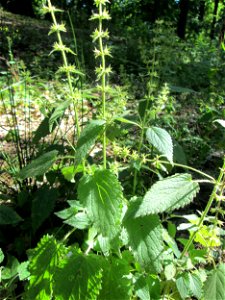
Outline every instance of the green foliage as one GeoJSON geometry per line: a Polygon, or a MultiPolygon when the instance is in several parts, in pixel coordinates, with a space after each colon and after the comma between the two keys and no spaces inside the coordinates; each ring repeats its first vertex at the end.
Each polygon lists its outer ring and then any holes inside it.
{"type": "Polygon", "coordinates": [[[71,102],[70,100],[68,101],[66,101],[58,105],[51,115],[49,119],[49,131],[51,132],[53,128],[55,122],[59,121],[57,120],[59,119],[63,116],[67,108],[70,106],[71,102]]]}
{"type": "Polygon", "coordinates": [[[93,175],[85,175],[79,183],[78,190],[78,197],[81,203],[85,206],[87,210],[87,214],[89,218],[100,235],[101,233],[103,237],[108,237],[110,241],[114,239],[118,234],[120,230],[120,225],[122,213],[123,196],[122,192],[122,188],[116,176],[112,174],[109,170],[96,170],[93,175]]]}
{"type": "Polygon", "coordinates": [[[19,173],[19,178],[21,178],[23,180],[27,178],[35,177],[41,175],[42,175],[47,172],[52,165],[53,165],[57,158],[58,151],[57,150],[53,150],[40,156],[32,161],[32,162],[23,168],[19,173]]]}
{"type": "Polygon", "coordinates": [[[86,125],[79,138],[77,144],[77,149],[75,158],[76,160],[77,165],[78,164],[84,159],[88,152],[94,144],[97,139],[97,138],[103,131],[104,126],[105,122],[104,120],[93,120],[88,124],[86,125]]]}
{"type": "MultiPolygon", "coordinates": [[[[197,274],[188,272],[185,272],[177,277],[176,281],[176,285],[179,292],[182,298],[182,299],[186,299],[188,297],[196,297],[197,299],[201,299],[202,291],[202,284],[201,280],[197,274]]],[[[215,298],[210,298],[213,299],[215,298]]]]}
{"type": "Polygon", "coordinates": [[[78,252],[74,251],[67,254],[67,259],[62,260],[57,269],[54,276],[54,283],[55,287],[54,289],[55,299],[62,300],[66,299],[70,300],[75,299],[96,299],[99,294],[101,287],[102,270],[101,266],[101,262],[97,256],[92,255],[86,256],[78,252]]]}
{"type": "Polygon", "coordinates": [[[65,247],[54,238],[54,237],[46,235],[44,236],[30,255],[30,262],[29,266],[30,276],[29,284],[27,286],[27,290],[25,294],[25,299],[38,299],[42,300],[46,299],[46,300],[51,298],[53,290],[53,275],[55,272],[60,258],[65,252],[65,247]]]}
{"type": "Polygon", "coordinates": [[[128,235],[128,242],[134,254],[136,259],[144,269],[148,272],[156,273],[160,272],[162,268],[160,256],[162,255],[163,249],[163,244],[162,229],[159,217],[156,215],[135,217],[139,207],[142,199],[135,199],[131,201],[125,216],[123,223],[127,231],[128,235]]]}
{"type": "Polygon", "coordinates": [[[91,224],[91,222],[86,212],[82,206],[80,205],[78,201],[68,201],[70,207],[59,212],[55,213],[58,217],[64,220],[64,223],[69,225],[75,228],[81,229],[85,229],[89,227],[91,224]]]}
{"type": "Polygon", "coordinates": [[[164,156],[172,163],[173,161],[173,144],[171,136],[169,135],[167,131],[161,128],[156,127],[152,127],[147,129],[146,136],[147,141],[151,144],[164,156]]]}
{"type": "Polygon", "coordinates": [[[43,185],[34,195],[32,202],[31,216],[32,218],[32,227],[35,232],[49,216],[54,209],[54,206],[58,196],[58,193],[56,189],[49,189],[48,185],[43,185]]]}
{"type": "Polygon", "coordinates": [[[135,283],[135,294],[142,300],[159,299],[160,297],[160,284],[159,280],[156,276],[152,275],[142,275],[138,277],[135,283]]]}
{"type": "Polygon", "coordinates": [[[4,205],[0,205],[0,225],[13,224],[17,224],[17,223],[22,221],[22,218],[10,207],[4,205]]]}
{"type": "Polygon", "coordinates": [[[132,288],[131,281],[128,276],[129,276],[130,272],[130,267],[127,263],[126,261],[121,261],[123,260],[113,257],[109,257],[108,259],[104,261],[103,265],[103,269],[102,288],[99,295],[98,299],[100,300],[109,299],[107,300],[121,299],[119,298],[126,300],[130,299],[131,290],[132,288]]]}
{"type": "Polygon", "coordinates": [[[36,144],[43,138],[49,135],[51,131],[50,132],[49,125],[49,117],[45,117],[38,127],[35,131],[35,133],[33,139],[33,143],[36,144]]]}
{"type": "Polygon", "coordinates": [[[14,278],[17,274],[17,268],[19,267],[19,263],[17,259],[13,256],[8,256],[7,259],[7,263],[5,267],[4,267],[2,272],[1,277],[2,280],[6,280],[14,278]]]}
{"type": "Polygon", "coordinates": [[[191,202],[194,198],[199,190],[199,186],[198,183],[194,182],[189,174],[177,174],[170,177],[164,179],[155,183],[145,195],[142,202],[139,207],[136,213],[136,216],[144,216],[152,214],[161,213],[166,211],[170,212],[176,209],[183,207],[191,202]]]}
{"type": "MultiPolygon", "coordinates": [[[[224,217],[225,160],[218,176],[204,173],[207,151],[224,150],[224,105],[223,76],[224,58],[214,43],[209,42],[204,34],[181,41],[177,38],[172,25],[178,17],[178,4],[174,1],[114,1],[109,12],[107,0],[60,2],[74,11],[82,11],[79,21],[95,4],[96,8],[90,19],[98,22],[97,28],[93,30],[94,56],[97,61],[95,72],[98,84],[94,86],[89,53],[91,43],[87,41],[91,26],[85,34],[78,30],[78,40],[83,42],[77,44],[74,26],[67,31],[66,14],[48,0],[43,10],[51,15],[53,23],[50,27],[49,36],[57,36],[50,57],[46,53],[49,64],[39,64],[44,55],[35,48],[31,51],[37,55],[34,67],[28,57],[29,67],[40,76],[51,78],[47,83],[38,77],[32,79],[23,62],[17,62],[13,54],[13,40],[8,37],[7,72],[3,70],[0,113],[3,108],[7,116],[11,114],[10,131],[3,139],[0,151],[0,183],[0,264],[0,293],[3,299],[103,299],[179,300],[189,298],[222,300],[224,293],[224,264],[220,256],[224,247],[222,221],[224,217]],[[33,99],[45,117],[36,130],[32,126],[32,104],[33,99]],[[115,19],[115,29],[104,29],[104,22],[111,19],[110,12],[115,16],[123,14],[123,20],[115,19]],[[6,155],[5,144],[14,141],[16,155],[6,155]],[[213,185],[213,189],[198,194],[200,183],[213,185]],[[21,135],[19,112],[24,114],[25,133],[21,135]],[[167,15],[172,24],[155,18],[167,15]],[[114,46],[105,42],[110,36],[112,32],[114,46]],[[192,160],[200,169],[185,165],[192,160]],[[178,173],[179,167],[192,173],[178,173]],[[35,250],[28,249],[40,240],[35,250]],[[181,218],[188,219],[189,223],[180,223],[181,218]],[[62,66],[58,64],[60,54],[62,58],[62,66]],[[198,211],[198,215],[193,215],[192,210],[198,211]],[[56,19],[60,12],[60,24],[56,19]],[[181,208],[179,214],[172,213],[181,208]],[[23,108],[18,107],[23,101],[23,108]],[[54,78],[53,72],[58,69],[54,78]],[[197,200],[191,204],[195,196],[197,200]]],[[[46,45],[52,44],[53,40],[46,40],[46,45]]],[[[70,26],[74,16],[69,16],[70,26]]]]}
{"type": "Polygon", "coordinates": [[[213,270],[207,279],[204,286],[204,296],[206,300],[216,299],[217,300],[222,300],[224,299],[225,291],[225,264],[221,263],[217,268],[213,270]]]}
{"type": "Polygon", "coordinates": [[[1,248],[0,251],[0,262],[1,264],[4,259],[4,254],[1,248]]]}

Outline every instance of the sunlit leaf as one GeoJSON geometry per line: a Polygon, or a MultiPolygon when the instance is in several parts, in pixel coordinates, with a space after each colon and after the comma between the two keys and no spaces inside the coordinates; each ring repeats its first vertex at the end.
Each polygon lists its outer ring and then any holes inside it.
{"type": "Polygon", "coordinates": [[[111,241],[118,234],[120,227],[120,220],[122,212],[122,201],[123,197],[122,192],[122,188],[116,176],[108,170],[98,170],[92,175],[87,175],[82,178],[79,184],[78,189],[78,196],[81,203],[86,207],[88,216],[91,221],[96,229],[105,237],[108,237],[111,241]]]}
{"type": "Polygon", "coordinates": [[[172,163],[173,161],[173,144],[172,139],[168,132],[165,130],[161,128],[155,127],[151,127],[147,129],[146,136],[147,141],[151,144],[163,155],[172,163]]]}
{"type": "Polygon", "coordinates": [[[177,174],[172,176],[171,176],[159,181],[153,185],[147,193],[146,193],[140,206],[136,213],[136,216],[143,216],[153,214],[161,213],[166,211],[170,212],[176,209],[183,207],[191,202],[194,198],[199,190],[199,184],[193,181],[191,175],[187,174],[177,174]]]}
{"type": "Polygon", "coordinates": [[[133,201],[131,201],[128,210],[125,215],[123,223],[128,233],[128,242],[136,259],[140,264],[147,272],[151,272],[156,273],[160,272],[162,267],[160,257],[163,251],[163,244],[162,229],[159,217],[156,215],[136,217],[136,213],[138,209],[142,199],[138,199],[133,201]]]}

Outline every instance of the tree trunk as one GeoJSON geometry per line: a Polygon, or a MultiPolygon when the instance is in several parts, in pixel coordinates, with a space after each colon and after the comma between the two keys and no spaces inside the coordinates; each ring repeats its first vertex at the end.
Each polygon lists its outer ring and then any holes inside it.
{"type": "Polygon", "coordinates": [[[217,16],[219,1],[220,0],[215,0],[214,5],[214,10],[213,15],[214,15],[211,28],[210,38],[213,39],[214,37],[215,31],[215,27],[217,16]]]}
{"type": "Polygon", "coordinates": [[[189,8],[189,0],[180,0],[180,5],[179,3],[180,9],[180,13],[178,21],[177,29],[177,33],[178,35],[181,39],[185,39],[186,27],[187,23],[187,19],[189,8]]]}

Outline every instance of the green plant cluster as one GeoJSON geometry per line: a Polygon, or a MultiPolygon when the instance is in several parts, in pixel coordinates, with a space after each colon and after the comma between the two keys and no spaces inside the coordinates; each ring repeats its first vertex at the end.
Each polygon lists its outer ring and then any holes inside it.
{"type": "MultiPolygon", "coordinates": [[[[179,130],[175,112],[178,105],[171,91],[185,97],[182,101],[188,101],[188,94],[197,93],[193,88],[183,89],[177,81],[170,85],[165,83],[169,70],[179,69],[179,65],[169,63],[165,55],[165,45],[159,22],[154,31],[154,42],[151,51],[140,42],[141,61],[145,70],[141,77],[143,90],[136,92],[137,102],[129,101],[128,85],[133,86],[136,78],[130,78],[125,88],[112,85],[109,77],[114,75],[109,60],[113,52],[109,42],[110,33],[105,27],[105,22],[111,19],[108,7],[110,0],[94,0],[96,10],[90,19],[98,24],[91,37],[94,45],[94,56],[96,60],[96,85],[90,89],[85,83],[85,72],[81,67],[78,53],[63,43],[63,35],[66,31],[65,23],[57,21],[57,13],[63,13],[48,0],[42,10],[50,14],[53,22],[49,34],[55,34],[56,38],[51,54],[59,53],[63,61],[57,72],[58,82],[47,88],[39,83],[43,92],[41,97],[32,90],[35,80],[23,65],[17,63],[9,46],[9,68],[4,78],[10,79],[5,87],[0,90],[4,110],[9,112],[13,130],[4,137],[15,144],[13,160],[1,145],[1,173],[4,177],[0,189],[0,240],[3,245],[0,249],[0,298],[5,299],[45,300],[94,299],[113,300],[117,299],[166,300],[194,299],[205,300],[223,300],[225,293],[224,231],[223,226],[225,194],[225,157],[223,152],[221,166],[212,175],[186,164],[185,152],[179,143],[188,130],[182,123],[183,131],[179,130]],[[43,118],[37,129],[32,130],[32,98],[38,98],[43,118]],[[20,135],[17,97],[24,99],[25,135],[20,135]],[[207,201],[201,200],[201,185],[211,186],[207,201]],[[189,211],[187,207],[204,201],[202,210],[189,211]]],[[[224,137],[225,120],[223,115],[202,104],[202,123],[214,120],[210,124],[224,137]]],[[[201,58],[197,47],[194,53],[187,51],[180,70],[191,76],[185,63],[191,56],[201,58]]],[[[217,83],[214,79],[210,88],[213,96],[217,83]]],[[[122,81],[129,78],[121,70],[122,81]]],[[[224,150],[224,145],[218,143],[219,150],[224,150]]],[[[185,78],[189,82],[196,83],[193,78],[185,78]]],[[[223,106],[218,100],[218,110],[223,106]]]]}

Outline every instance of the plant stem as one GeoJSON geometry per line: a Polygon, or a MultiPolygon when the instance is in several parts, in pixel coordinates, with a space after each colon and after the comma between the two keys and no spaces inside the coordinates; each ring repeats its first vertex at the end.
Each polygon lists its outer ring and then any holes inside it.
{"type": "MultiPolygon", "coordinates": [[[[63,45],[64,45],[62,41],[61,35],[59,30],[56,31],[58,41],[60,46],[61,46],[61,52],[64,66],[67,67],[68,67],[68,63],[66,53],[64,49],[63,50],[63,45]]],[[[69,88],[71,97],[74,99],[74,92],[73,88],[71,75],[69,71],[66,72],[69,88]]],[[[78,115],[77,109],[75,103],[74,104],[75,120],[76,124],[77,134],[78,138],[80,135],[80,129],[78,115]]],[[[50,0],[48,0],[48,5],[54,25],[57,27],[58,23],[57,23],[53,7],[50,0]]]]}
{"type": "MultiPolygon", "coordinates": [[[[177,163],[173,163],[174,166],[180,167],[186,169],[187,169],[194,172],[199,174],[209,179],[215,183],[216,181],[213,177],[199,170],[192,167],[177,163]]],[[[159,162],[164,164],[171,165],[171,163],[167,161],[163,161],[159,160],[159,162]]]]}
{"type": "MultiPolygon", "coordinates": [[[[141,135],[140,140],[138,146],[138,156],[140,156],[142,146],[144,138],[145,129],[147,121],[147,115],[150,103],[152,91],[151,87],[152,87],[153,80],[153,76],[150,74],[153,74],[155,69],[155,53],[154,51],[152,70],[152,72],[150,72],[150,69],[148,72],[150,76],[150,81],[148,82],[148,86],[147,101],[145,110],[144,115],[142,122],[141,131],[141,135]]],[[[133,188],[133,194],[134,196],[136,192],[137,180],[137,175],[138,171],[136,168],[134,173],[133,188]]]]}
{"type": "Polygon", "coordinates": [[[220,187],[223,177],[225,173],[225,158],[224,156],[224,160],[222,168],[221,167],[220,173],[217,179],[212,192],[210,196],[209,200],[205,209],[201,216],[201,217],[197,226],[198,228],[198,230],[193,232],[190,237],[185,247],[184,248],[180,258],[182,259],[188,250],[192,243],[198,231],[201,227],[203,224],[204,220],[208,213],[211,207],[213,202],[217,195],[217,193],[220,189],[220,187]]]}
{"type": "MultiPolygon", "coordinates": [[[[99,48],[101,55],[102,77],[101,75],[101,88],[102,108],[102,116],[105,121],[106,117],[106,75],[105,71],[106,67],[105,56],[103,47],[102,32],[103,32],[102,25],[102,20],[103,19],[99,18],[99,48]]],[[[107,161],[106,152],[106,130],[104,130],[102,142],[103,144],[103,166],[105,170],[106,168],[107,161]]],[[[103,15],[102,14],[102,3],[100,3],[99,6],[99,16],[103,15]]]]}

